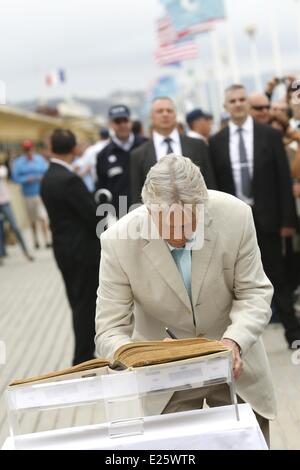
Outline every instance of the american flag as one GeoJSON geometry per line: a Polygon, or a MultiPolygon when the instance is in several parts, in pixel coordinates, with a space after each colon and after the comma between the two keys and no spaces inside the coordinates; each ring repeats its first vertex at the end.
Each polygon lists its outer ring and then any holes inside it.
{"type": "Polygon", "coordinates": [[[177,41],[178,37],[177,33],[173,27],[171,20],[169,16],[165,16],[165,17],[158,19],[156,25],[156,30],[158,42],[159,46],[165,46],[173,43],[177,41]]]}
{"type": "Polygon", "coordinates": [[[215,21],[211,21],[206,23],[201,23],[191,26],[184,30],[177,32],[172,24],[171,17],[167,15],[157,20],[156,25],[156,30],[158,42],[159,46],[165,46],[173,43],[181,39],[191,36],[211,31],[213,30],[215,25],[215,21]]]}
{"type": "Polygon", "coordinates": [[[161,66],[165,66],[174,64],[182,62],[182,61],[194,59],[198,57],[198,49],[196,44],[192,41],[184,41],[159,47],[155,54],[155,58],[157,63],[161,66]]]}

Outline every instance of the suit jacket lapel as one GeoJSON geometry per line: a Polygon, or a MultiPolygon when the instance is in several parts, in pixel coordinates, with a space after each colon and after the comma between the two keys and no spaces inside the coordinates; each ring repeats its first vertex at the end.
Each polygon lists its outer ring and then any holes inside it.
{"type": "MultiPolygon", "coordinates": [[[[229,193],[236,196],[236,190],[231,163],[230,152],[230,130],[228,126],[223,132],[222,138],[220,144],[219,142],[220,148],[220,155],[223,155],[222,159],[223,161],[222,169],[223,175],[222,179],[228,181],[228,189],[230,189],[229,193]]],[[[218,165],[218,162],[215,163],[218,165]]]]}
{"type": "MultiPolygon", "coordinates": [[[[173,291],[176,296],[180,298],[185,307],[192,311],[189,297],[183,281],[166,243],[153,234],[151,239],[149,232],[149,217],[146,213],[141,228],[141,235],[145,240],[145,245],[143,251],[151,263],[156,269],[160,275],[173,291]]],[[[202,249],[195,249],[192,253],[192,271],[191,275],[192,285],[192,295],[193,305],[196,305],[198,300],[203,283],[213,255],[218,236],[217,232],[213,231],[212,220],[206,208],[205,215],[204,245],[202,249]]]]}
{"type": "Polygon", "coordinates": [[[147,153],[146,166],[146,170],[147,174],[148,172],[152,166],[154,166],[157,162],[156,152],[154,144],[154,141],[151,139],[148,143],[147,153]]]}
{"type": "Polygon", "coordinates": [[[180,140],[182,152],[183,157],[184,156],[188,156],[190,153],[190,147],[189,142],[184,136],[180,136],[180,140]]]}
{"type": "Polygon", "coordinates": [[[193,305],[197,305],[203,283],[213,256],[214,251],[218,236],[218,234],[213,228],[213,222],[207,210],[206,209],[205,216],[205,220],[204,243],[202,250],[194,249],[192,255],[192,291],[193,305]]]}
{"type": "Polygon", "coordinates": [[[176,296],[180,298],[185,307],[191,310],[191,303],[186,289],[182,278],[174,261],[170,251],[166,243],[162,240],[150,240],[145,246],[143,251],[148,258],[150,263],[154,266],[160,275],[173,291],[176,296]]]}
{"type": "Polygon", "coordinates": [[[174,293],[191,312],[191,303],[182,278],[174,261],[167,244],[159,238],[158,232],[154,225],[146,208],[141,223],[140,232],[141,239],[144,239],[145,243],[143,250],[149,261],[155,268],[159,274],[174,292],[174,293]]]}
{"type": "Polygon", "coordinates": [[[254,173],[253,182],[255,182],[255,176],[257,169],[261,162],[261,158],[263,150],[264,145],[265,143],[263,134],[259,125],[254,121],[254,137],[253,135],[254,141],[253,145],[254,153],[253,157],[254,161],[253,163],[254,167],[254,173]]]}

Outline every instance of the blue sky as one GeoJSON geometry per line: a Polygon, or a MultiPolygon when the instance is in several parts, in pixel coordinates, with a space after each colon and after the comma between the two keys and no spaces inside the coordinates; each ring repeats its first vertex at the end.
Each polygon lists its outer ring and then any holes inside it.
{"type": "MultiPolygon", "coordinates": [[[[154,21],[162,12],[159,0],[43,0],[0,0],[0,79],[6,83],[8,101],[14,101],[36,97],[47,97],[72,94],[88,97],[97,97],[104,96],[116,89],[144,90],[161,73],[166,73],[156,67],[153,57],[155,46],[154,21]],[[47,72],[56,67],[64,67],[68,75],[68,82],[65,87],[45,88],[44,79],[47,72]]],[[[273,11],[278,25],[285,70],[300,69],[299,57],[300,39],[297,29],[300,30],[300,19],[297,15],[296,0],[228,0],[228,10],[235,34],[240,67],[244,73],[251,73],[251,62],[249,58],[249,41],[244,31],[245,25],[255,23],[258,28],[257,38],[261,68],[269,71],[273,66],[269,28],[270,21],[269,12],[273,11]]],[[[199,45],[199,59],[191,65],[196,69],[208,73],[211,67],[211,44],[208,36],[202,36],[196,41],[199,45]]],[[[224,55],[227,54],[224,38],[224,27],[221,23],[217,28],[224,55]]]]}

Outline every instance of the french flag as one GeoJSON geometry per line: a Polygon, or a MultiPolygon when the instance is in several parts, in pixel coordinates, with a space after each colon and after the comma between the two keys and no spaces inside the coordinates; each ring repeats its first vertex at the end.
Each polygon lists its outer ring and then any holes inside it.
{"type": "Polygon", "coordinates": [[[46,83],[46,85],[51,86],[57,85],[57,84],[66,82],[66,75],[65,70],[61,69],[57,69],[57,70],[52,71],[47,74],[45,79],[46,83]]]}

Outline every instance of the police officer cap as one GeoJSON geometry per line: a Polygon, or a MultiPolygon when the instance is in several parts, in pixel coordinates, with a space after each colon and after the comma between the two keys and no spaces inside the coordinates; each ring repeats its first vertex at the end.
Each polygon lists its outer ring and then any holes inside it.
{"type": "Polygon", "coordinates": [[[186,119],[187,123],[190,125],[196,120],[201,118],[208,119],[212,119],[212,115],[208,113],[205,113],[202,109],[198,108],[200,109],[196,109],[187,114],[186,119]]]}
{"type": "Polygon", "coordinates": [[[114,105],[116,106],[112,106],[109,110],[109,116],[110,120],[113,120],[123,118],[129,119],[130,117],[130,111],[128,107],[124,105],[114,105]]]}

